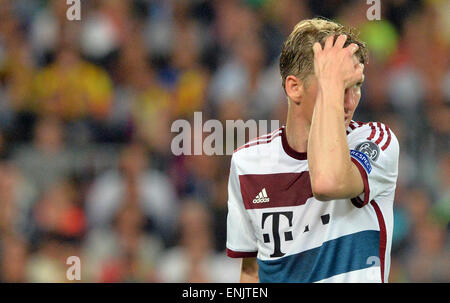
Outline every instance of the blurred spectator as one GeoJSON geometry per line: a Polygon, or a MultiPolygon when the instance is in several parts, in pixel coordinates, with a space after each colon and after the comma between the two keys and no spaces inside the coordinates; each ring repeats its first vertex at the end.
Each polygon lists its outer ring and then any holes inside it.
{"type": "Polygon", "coordinates": [[[450,256],[446,232],[445,228],[429,220],[425,220],[421,225],[416,228],[415,239],[415,244],[406,261],[406,267],[409,279],[412,282],[432,281],[444,283],[449,281],[450,277],[450,265],[448,262],[450,256]]]}
{"type": "Polygon", "coordinates": [[[168,83],[172,89],[174,94],[173,99],[173,117],[190,117],[193,112],[202,110],[205,106],[206,96],[206,90],[208,82],[208,73],[201,65],[200,59],[202,43],[200,40],[202,36],[200,30],[193,21],[183,19],[178,21],[177,27],[175,31],[175,38],[176,43],[174,44],[171,64],[174,75],[174,81],[168,83]]]}
{"type": "Polygon", "coordinates": [[[56,0],[49,0],[46,6],[40,7],[31,18],[29,37],[33,50],[40,64],[46,64],[50,61],[56,50],[63,36],[63,31],[62,24],[65,24],[66,20],[66,14],[67,6],[64,2],[56,0]]]}
{"type": "Polygon", "coordinates": [[[34,130],[34,137],[31,145],[22,146],[16,150],[13,157],[14,161],[28,179],[41,191],[45,191],[47,187],[63,179],[69,175],[72,167],[71,157],[66,147],[64,140],[64,126],[58,118],[46,117],[39,120],[36,124],[34,130]]]}
{"type": "Polygon", "coordinates": [[[142,44],[129,39],[123,49],[123,55],[121,58],[121,62],[124,69],[129,96],[129,98],[122,100],[130,106],[129,111],[135,130],[136,139],[143,141],[150,150],[160,153],[165,153],[170,145],[169,137],[170,129],[169,129],[172,111],[171,103],[172,99],[170,92],[157,77],[156,73],[149,62],[142,44]]]}
{"type": "Polygon", "coordinates": [[[278,102],[283,92],[279,82],[279,72],[276,65],[266,68],[266,54],[260,37],[254,32],[244,32],[236,36],[232,42],[233,47],[231,57],[222,65],[218,69],[217,73],[213,76],[210,93],[212,100],[218,107],[220,112],[234,103],[239,103],[240,107],[246,110],[240,109],[237,117],[230,117],[230,119],[236,119],[244,117],[244,120],[251,118],[254,119],[267,119],[276,102],[278,102]]]}
{"type": "Polygon", "coordinates": [[[180,234],[179,244],[171,249],[162,257],[159,267],[159,272],[162,282],[232,282],[238,282],[240,271],[240,261],[227,258],[224,253],[218,254],[214,252],[213,241],[211,230],[211,217],[206,207],[197,201],[193,200],[184,201],[180,214],[178,230],[180,234]]]}
{"type": "Polygon", "coordinates": [[[9,128],[13,127],[14,110],[20,113],[30,109],[30,104],[33,99],[33,81],[36,70],[36,66],[32,59],[30,47],[27,41],[22,38],[22,33],[17,29],[18,25],[12,28],[13,33],[8,33],[6,38],[7,42],[4,56],[5,56],[3,64],[0,61],[0,72],[6,79],[4,88],[0,87],[0,96],[2,96],[0,104],[0,115],[1,119],[0,126],[4,128],[9,128]]]}
{"type": "Polygon", "coordinates": [[[157,234],[145,232],[145,218],[138,205],[124,205],[117,213],[113,221],[112,230],[108,228],[99,228],[92,231],[89,236],[86,242],[84,254],[88,270],[87,274],[90,280],[98,282],[157,282],[155,271],[156,262],[162,253],[164,244],[157,234]]]}
{"type": "Polygon", "coordinates": [[[131,1],[110,0],[110,1],[101,0],[96,2],[97,9],[89,10],[85,20],[82,25],[80,41],[81,52],[87,57],[98,62],[103,62],[103,59],[116,50],[126,37],[129,30],[130,18],[129,14],[131,1]]]}
{"type": "MultiPolygon", "coordinates": [[[[222,223],[227,221],[226,220],[228,212],[228,203],[227,199],[222,198],[228,196],[228,174],[218,174],[215,178],[213,194],[211,206],[210,205],[212,216],[212,224],[215,237],[214,236],[215,246],[216,250],[220,252],[226,250],[226,238],[227,228],[226,224],[222,223]]],[[[226,170],[229,168],[224,164],[230,161],[225,161],[221,163],[218,169],[220,171],[226,170]]]]}
{"type": "Polygon", "coordinates": [[[25,240],[16,235],[5,233],[3,233],[0,248],[0,281],[4,283],[22,283],[27,282],[26,269],[28,253],[27,245],[25,240]]]}
{"type": "MultiPolygon", "coordinates": [[[[66,36],[66,40],[62,42],[55,59],[54,63],[46,67],[38,72],[34,81],[34,88],[36,96],[34,106],[34,111],[39,114],[52,114],[66,120],[89,118],[96,120],[102,120],[106,118],[109,113],[112,99],[112,84],[109,75],[102,69],[82,59],[80,54],[73,42],[66,36]]],[[[73,32],[69,31],[64,34],[68,35],[73,32]]]]}
{"type": "Polygon", "coordinates": [[[51,234],[57,235],[63,237],[74,238],[81,237],[86,227],[86,219],[83,211],[77,204],[77,191],[75,186],[70,182],[64,180],[48,188],[36,204],[34,210],[34,219],[36,223],[36,236],[51,234]]]}
{"type": "Polygon", "coordinates": [[[39,242],[38,250],[33,254],[30,257],[27,261],[26,281],[33,283],[60,283],[69,282],[66,278],[66,272],[67,268],[65,263],[67,257],[71,255],[66,253],[66,246],[67,244],[57,237],[52,235],[48,235],[39,242]]]}
{"type": "Polygon", "coordinates": [[[113,218],[123,205],[136,205],[149,221],[150,229],[154,231],[162,237],[165,241],[169,241],[173,235],[175,223],[175,219],[178,212],[176,196],[173,187],[164,175],[148,166],[148,161],[145,149],[141,144],[135,143],[122,150],[119,161],[119,168],[105,172],[94,183],[86,198],[86,206],[88,218],[92,227],[104,227],[111,223],[113,218]]]}
{"type": "Polygon", "coordinates": [[[17,233],[20,235],[29,236],[32,229],[32,224],[30,224],[29,219],[34,204],[38,194],[36,187],[29,183],[14,164],[7,161],[0,162],[0,236],[4,233],[17,233]]]}
{"type": "Polygon", "coordinates": [[[432,207],[432,213],[435,218],[442,224],[447,224],[448,229],[450,230],[450,154],[444,154],[438,163],[439,171],[437,175],[436,188],[436,195],[437,199],[436,203],[432,207]]]}

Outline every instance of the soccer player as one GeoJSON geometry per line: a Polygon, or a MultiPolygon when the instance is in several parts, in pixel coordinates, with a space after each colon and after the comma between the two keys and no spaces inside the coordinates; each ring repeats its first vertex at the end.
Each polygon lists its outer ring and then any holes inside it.
{"type": "Polygon", "coordinates": [[[241,282],[387,282],[390,268],[390,255],[393,225],[393,202],[398,170],[399,144],[394,134],[385,124],[378,122],[363,123],[351,120],[360,100],[364,66],[367,60],[366,45],[358,39],[355,30],[330,21],[319,19],[310,19],[298,23],[283,45],[280,60],[282,84],[288,99],[287,125],[269,134],[255,139],[234,151],[231,162],[228,188],[227,249],[228,256],[242,259],[241,282]]]}

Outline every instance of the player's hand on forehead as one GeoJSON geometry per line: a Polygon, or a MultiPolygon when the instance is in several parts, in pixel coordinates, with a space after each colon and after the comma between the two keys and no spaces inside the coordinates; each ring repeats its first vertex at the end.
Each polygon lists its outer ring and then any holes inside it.
{"type": "Polygon", "coordinates": [[[344,47],[347,40],[347,35],[342,34],[335,39],[335,35],[331,35],[326,38],[323,49],[319,42],[314,43],[313,47],[314,57],[314,68],[316,76],[319,80],[324,79],[335,81],[342,81],[345,88],[355,85],[357,83],[362,82],[364,65],[354,58],[355,54],[359,48],[358,44],[351,43],[346,47],[344,47]]]}
{"type": "Polygon", "coordinates": [[[348,38],[348,36],[344,34],[340,34],[342,35],[329,35],[325,40],[324,47],[322,48],[321,44],[317,42],[314,44],[313,49],[317,44],[317,50],[315,50],[315,52],[319,50],[319,46],[321,50],[329,50],[333,48],[336,49],[340,49],[345,48],[352,55],[353,55],[358,51],[359,47],[356,43],[351,43],[345,47],[344,47],[346,42],[348,38]]]}

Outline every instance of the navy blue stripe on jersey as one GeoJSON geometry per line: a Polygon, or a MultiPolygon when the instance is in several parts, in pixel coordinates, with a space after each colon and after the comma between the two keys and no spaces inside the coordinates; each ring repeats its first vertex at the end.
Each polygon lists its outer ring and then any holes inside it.
{"type": "Polygon", "coordinates": [[[374,256],[379,258],[380,238],[380,231],[368,230],[340,237],[323,243],[322,246],[296,254],[287,256],[274,260],[263,260],[257,259],[259,266],[259,278],[261,283],[307,283],[316,282],[340,274],[375,266],[370,261],[374,256]]]}
{"type": "Polygon", "coordinates": [[[356,150],[350,150],[350,156],[355,159],[361,164],[368,174],[370,174],[372,170],[372,165],[371,167],[370,161],[367,155],[363,153],[356,150]]]}

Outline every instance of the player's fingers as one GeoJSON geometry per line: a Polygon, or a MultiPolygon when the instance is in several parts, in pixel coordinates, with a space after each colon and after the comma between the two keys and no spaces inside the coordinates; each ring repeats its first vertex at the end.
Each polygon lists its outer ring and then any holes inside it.
{"type": "Polygon", "coordinates": [[[325,43],[324,50],[329,49],[333,46],[334,39],[334,35],[330,35],[332,36],[328,36],[326,39],[325,43]]]}
{"type": "Polygon", "coordinates": [[[339,48],[343,48],[344,45],[347,39],[347,35],[343,34],[338,36],[334,45],[335,45],[335,47],[339,48]]]}
{"type": "Polygon", "coordinates": [[[348,46],[347,47],[347,48],[352,56],[354,55],[359,48],[359,46],[357,44],[353,43],[352,43],[348,46]]]}
{"type": "Polygon", "coordinates": [[[322,48],[320,43],[316,42],[317,43],[314,43],[313,47],[313,51],[315,55],[316,55],[322,51],[322,48]]]}

